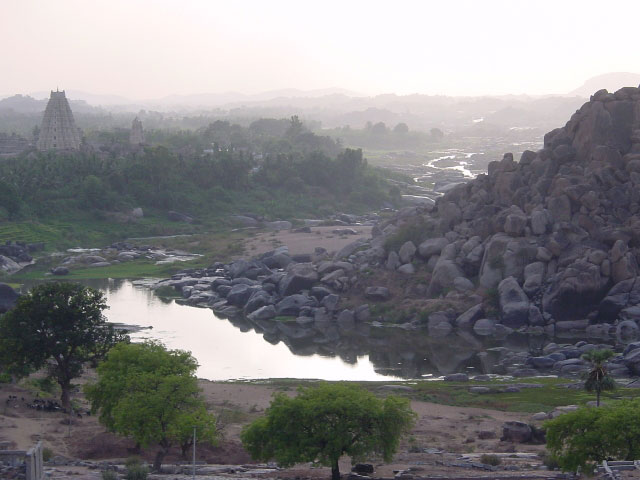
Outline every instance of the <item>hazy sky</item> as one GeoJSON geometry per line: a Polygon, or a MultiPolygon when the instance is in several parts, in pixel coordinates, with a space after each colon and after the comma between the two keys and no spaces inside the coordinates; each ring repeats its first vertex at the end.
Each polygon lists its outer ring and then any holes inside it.
{"type": "Polygon", "coordinates": [[[279,0],[0,0],[0,94],[24,93],[55,88],[117,94],[140,99],[176,94],[234,91],[252,93],[281,88],[315,89],[338,86],[371,95],[390,92],[463,95],[517,93],[565,93],[579,86],[591,76],[614,71],[640,72],[637,31],[640,14],[640,1],[504,0],[379,1],[279,0]]]}

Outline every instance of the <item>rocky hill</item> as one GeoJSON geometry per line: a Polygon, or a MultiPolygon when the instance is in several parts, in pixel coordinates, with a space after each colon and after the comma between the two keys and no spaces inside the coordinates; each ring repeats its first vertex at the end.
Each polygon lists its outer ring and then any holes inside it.
{"type": "Polygon", "coordinates": [[[431,272],[427,292],[431,298],[451,289],[488,292],[497,287],[500,307],[496,320],[510,328],[554,325],[561,328],[586,328],[591,325],[631,320],[628,327],[638,329],[634,322],[640,319],[640,282],[636,282],[640,237],[640,89],[628,87],[613,93],[600,90],[573,115],[566,125],[545,135],[543,148],[537,152],[525,151],[517,163],[509,152],[502,160],[489,163],[488,173],[454,189],[439,199],[431,211],[403,211],[378,227],[373,244],[381,255],[383,246],[409,224],[421,223],[428,237],[421,243],[405,243],[396,251],[385,251],[387,266],[401,269],[416,258],[427,263],[431,272]]]}

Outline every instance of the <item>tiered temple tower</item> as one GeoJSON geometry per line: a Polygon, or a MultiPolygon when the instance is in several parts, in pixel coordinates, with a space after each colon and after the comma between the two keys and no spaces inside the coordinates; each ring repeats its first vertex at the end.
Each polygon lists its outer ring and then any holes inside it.
{"type": "Polygon", "coordinates": [[[72,112],[63,90],[62,92],[58,91],[51,91],[50,99],[45,110],[41,128],[37,144],[37,148],[42,151],[53,150],[78,150],[81,142],[79,131],[75,124],[72,112]]]}
{"type": "Polygon", "coordinates": [[[145,143],[142,123],[137,117],[132,121],[132,125],[130,135],[130,143],[133,145],[141,145],[145,143]]]}

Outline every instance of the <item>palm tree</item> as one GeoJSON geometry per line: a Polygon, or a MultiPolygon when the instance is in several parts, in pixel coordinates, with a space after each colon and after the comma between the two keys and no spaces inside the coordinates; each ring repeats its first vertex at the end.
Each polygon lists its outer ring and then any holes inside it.
{"type": "Polygon", "coordinates": [[[613,390],[616,386],[614,379],[609,375],[605,366],[606,361],[615,355],[613,351],[606,349],[601,350],[592,350],[582,355],[582,358],[590,363],[591,369],[586,375],[584,387],[586,391],[591,392],[596,391],[596,406],[600,407],[600,396],[602,391],[613,390]]]}

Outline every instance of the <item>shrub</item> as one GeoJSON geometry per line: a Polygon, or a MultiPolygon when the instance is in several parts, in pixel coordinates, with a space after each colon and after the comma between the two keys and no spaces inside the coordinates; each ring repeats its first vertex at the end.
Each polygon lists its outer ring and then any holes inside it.
{"type": "Polygon", "coordinates": [[[118,477],[116,472],[112,470],[105,470],[101,472],[101,476],[102,480],[117,480],[118,477]]]}
{"type": "Polygon", "coordinates": [[[501,458],[494,454],[482,454],[480,458],[480,463],[488,465],[497,466],[501,464],[501,458]]]}
{"type": "Polygon", "coordinates": [[[425,240],[429,238],[433,235],[433,226],[424,221],[421,217],[420,219],[406,224],[400,227],[394,234],[387,238],[384,244],[384,247],[387,252],[394,251],[398,251],[402,245],[408,241],[412,241],[416,247],[425,240]]]}
{"type": "Polygon", "coordinates": [[[127,471],[125,476],[126,480],[146,480],[148,475],[148,468],[144,465],[137,464],[139,465],[132,465],[129,467],[127,467],[127,471]]]}

